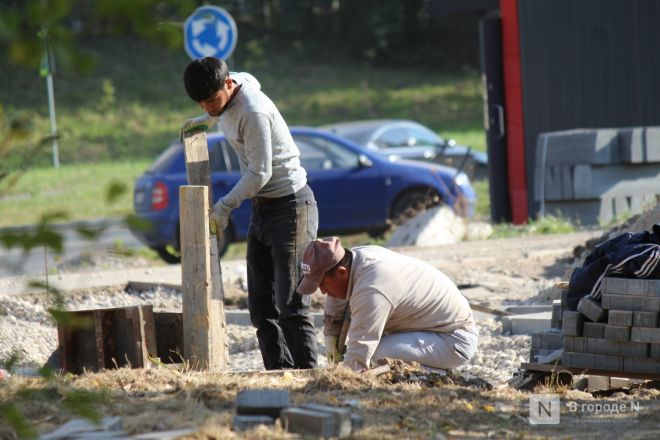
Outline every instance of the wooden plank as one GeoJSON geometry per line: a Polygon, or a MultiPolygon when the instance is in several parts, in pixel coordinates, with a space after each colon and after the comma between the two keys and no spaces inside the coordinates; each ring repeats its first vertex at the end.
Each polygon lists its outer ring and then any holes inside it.
{"type": "Polygon", "coordinates": [[[208,188],[204,186],[180,186],[181,245],[183,298],[183,320],[184,356],[193,369],[210,370],[219,370],[225,368],[225,329],[224,314],[221,291],[212,280],[211,263],[213,259],[210,250],[210,234],[208,226],[208,188]]]}
{"type": "Polygon", "coordinates": [[[660,375],[656,374],[636,373],[617,371],[613,371],[593,369],[566,367],[560,365],[532,363],[521,363],[520,369],[544,372],[569,372],[573,374],[586,374],[603,376],[653,380],[660,380],[660,375]]]}
{"type": "MultiPolygon", "coordinates": [[[[222,354],[213,356],[213,369],[221,369],[225,368],[227,361],[225,356],[226,348],[225,332],[226,328],[224,313],[224,292],[222,284],[222,275],[220,263],[220,232],[214,229],[205,240],[209,242],[208,250],[204,250],[210,259],[209,263],[210,275],[209,283],[211,290],[211,302],[208,306],[211,312],[207,318],[207,326],[213,350],[222,354]]],[[[207,188],[207,203],[204,210],[205,216],[204,224],[199,226],[208,229],[210,212],[212,208],[214,199],[206,133],[201,133],[184,138],[184,149],[186,160],[186,171],[189,185],[203,186],[207,188]]],[[[183,229],[184,229],[183,217],[181,215],[181,247],[184,247],[183,229]]],[[[184,308],[184,323],[188,321],[184,308]]]]}

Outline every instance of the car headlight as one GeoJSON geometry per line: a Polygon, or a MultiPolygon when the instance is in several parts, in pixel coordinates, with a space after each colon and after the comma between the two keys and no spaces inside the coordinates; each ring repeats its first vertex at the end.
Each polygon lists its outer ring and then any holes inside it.
{"type": "Polygon", "coordinates": [[[462,187],[463,186],[470,185],[470,182],[468,177],[464,172],[460,172],[456,177],[454,180],[457,185],[462,187]]]}

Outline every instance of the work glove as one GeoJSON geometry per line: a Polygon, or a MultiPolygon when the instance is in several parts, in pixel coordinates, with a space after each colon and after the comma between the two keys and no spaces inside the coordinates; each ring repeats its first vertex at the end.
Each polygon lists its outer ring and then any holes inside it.
{"type": "Polygon", "coordinates": [[[217,123],[218,117],[210,116],[207,112],[203,115],[195,118],[189,119],[183,123],[181,127],[179,136],[181,141],[186,137],[209,130],[212,127],[217,123]]]}
{"type": "Polygon", "coordinates": [[[230,213],[231,213],[232,209],[223,203],[221,198],[214,206],[212,210],[211,216],[211,220],[215,225],[216,229],[216,233],[219,233],[226,229],[228,225],[230,213]]]}
{"type": "Polygon", "coordinates": [[[337,364],[341,361],[341,357],[337,347],[338,340],[338,336],[326,335],[325,338],[325,344],[326,356],[329,364],[337,364]]]}

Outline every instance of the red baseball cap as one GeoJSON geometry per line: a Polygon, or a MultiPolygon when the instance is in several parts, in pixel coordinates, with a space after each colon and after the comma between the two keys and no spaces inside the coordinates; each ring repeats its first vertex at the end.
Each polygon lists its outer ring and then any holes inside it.
{"type": "Polygon", "coordinates": [[[345,256],[345,250],[341,245],[339,237],[327,237],[329,238],[317,239],[311,242],[306,249],[303,255],[301,266],[304,275],[302,280],[296,291],[301,294],[311,294],[318,289],[323,277],[326,272],[334,267],[345,256]]]}

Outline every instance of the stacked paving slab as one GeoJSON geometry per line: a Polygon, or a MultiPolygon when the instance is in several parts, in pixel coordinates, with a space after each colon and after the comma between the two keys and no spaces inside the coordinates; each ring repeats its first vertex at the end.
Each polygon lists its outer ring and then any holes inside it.
{"type": "Polygon", "coordinates": [[[363,427],[364,422],[362,416],[353,413],[351,408],[311,403],[295,407],[291,405],[289,392],[284,390],[260,389],[262,390],[248,390],[240,392],[236,399],[236,414],[233,419],[232,427],[234,431],[239,432],[253,429],[260,425],[272,426],[278,417],[285,431],[310,436],[328,438],[332,437],[345,438],[363,427]]]}
{"type": "Polygon", "coordinates": [[[660,126],[610,129],[581,129],[544,133],[538,136],[536,151],[536,166],[534,176],[534,197],[537,202],[543,201],[545,214],[559,215],[579,221],[583,224],[596,224],[600,222],[608,222],[625,213],[639,213],[647,206],[654,205],[660,192],[660,126]]]}
{"type": "Polygon", "coordinates": [[[562,310],[562,331],[564,350],[561,360],[561,366],[626,373],[660,374],[660,279],[603,278],[601,303],[585,297],[580,300],[577,311],[562,310]]]}

